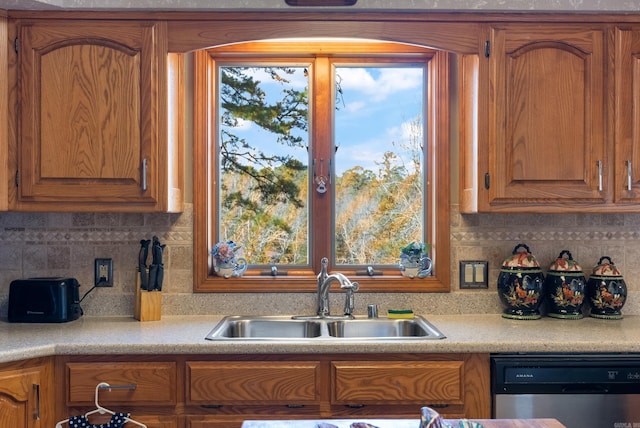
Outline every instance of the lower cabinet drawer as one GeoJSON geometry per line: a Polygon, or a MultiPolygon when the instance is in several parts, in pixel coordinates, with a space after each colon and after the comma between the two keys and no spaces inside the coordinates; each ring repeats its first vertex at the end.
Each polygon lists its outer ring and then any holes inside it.
{"type": "MultiPolygon", "coordinates": [[[[138,414],[130,416],[137,421],[144,424],[148,428],[178,428],[178,416],[173,416],[137,415],[138,414]]],[[[134,428],[134,425],[129,424],[127,427],[131,425],[131,428],[134,428]]]]}
{"type": "Polygon", "coordinates": [[[331,361],[332,378],[331,393],[332,404],[358,405],[365,404],[419,404],[424,405],[428,403],[451,404],[462,404],[464,399],[464,361],[392,361],[388,362],[372,361],[331,361]]]}
{"type": "Polygon", "coordinates": [[[241,428],[242,425],[245,419],[244,417],[236,418],[228,418],[224,419],[220,418],[216,418],[208,416],[190,416],[186,418],[186,428],[241,428]]]}
{"type": "Polygon", "coordinates": [[[248,404],[309,404],[319,400],[319,388],[318,383],[320,368],[320,363],[316,361],[304,362],[289,361],[259,362],[219,362],[187,362],[187,404],[233,404],[237,405],[248,404]]]}
{"type": "Polygon", "coordinates": [[[115,363],[93,362],[81,363],[66,363],[67,393],[67,405],[93,405],[96,386],[103,381],[117,388],[109,389],[99,389],[99,403],[106,405],[173,405],[177,404],[177,364],[173,362],[119,362],[115,363]]]}

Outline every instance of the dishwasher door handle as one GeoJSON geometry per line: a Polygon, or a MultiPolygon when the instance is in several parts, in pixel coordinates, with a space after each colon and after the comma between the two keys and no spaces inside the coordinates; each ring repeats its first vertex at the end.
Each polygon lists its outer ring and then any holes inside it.
{"type": "Polygon", "coordinates": [[[584,384],[582,385],[579,384],[575,385],[566,385],[562,387],[562,393],[587,394],[605,394],[609,392],[609,388],[603,385],[591,384],[584,384]]]}

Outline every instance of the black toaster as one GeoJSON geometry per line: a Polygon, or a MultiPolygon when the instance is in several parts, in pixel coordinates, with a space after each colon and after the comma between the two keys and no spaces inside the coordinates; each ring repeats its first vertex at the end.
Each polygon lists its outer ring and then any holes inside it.
{"type": "Polygon", "coordinates": [[[15,280],[10,283],[8,318],[8,322],[39,323],[61,323],[78,319],[82,314],[79,299],[79,282],[74,278],[34,278],[15,280]]]}

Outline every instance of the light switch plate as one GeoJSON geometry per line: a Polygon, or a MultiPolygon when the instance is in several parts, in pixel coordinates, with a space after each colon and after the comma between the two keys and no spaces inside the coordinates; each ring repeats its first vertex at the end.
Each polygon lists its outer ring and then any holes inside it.
{"type": "Polygon", "coordinates": [[[479,288],[488,288],[488,261],[460,261],[460,289],[479,288]]]}

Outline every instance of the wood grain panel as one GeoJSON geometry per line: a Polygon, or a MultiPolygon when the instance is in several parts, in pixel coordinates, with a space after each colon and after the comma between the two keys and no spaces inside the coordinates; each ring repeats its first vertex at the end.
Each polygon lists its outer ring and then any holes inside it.
{"type": "Polygon", "coordinates": [[[40,58],[41,84],[40,111],[44,113],[41,117],[41,178],[71,178],[128,179],[136,182],[139,176],[138,166],[140,161],[139,148],[130,142],[140,141],[140,98],[138,94],[140,79],[140,58],[136,52],[122,51],[105,45],[68,45],[49,52],[40,58]]]}
{"type": "Polygon", "coordinates": [[[615,143],[615,154],[613,166],[615,177],[614,203],[635,204],[640,203],[640,27],[636,26],[631,28],[616,28],[614,34],[615,53],[614,82],[613,96],[615,112],[613,116],[615,121],[614,133],[615,143]]]}
{"type": "Polygon", "coordinates": [[[233,43],[257,40],[303,37],[337,37],[367,39],[402,42],[462,53],[476,53],[479,24],[471,22],[462,23],[424,22],[395,22],[348,20],[331,22],[324,19],[308,18],[298,21],[275,21],[268,18],[268,14],[264,14],[266,20],[219,20],[215,23],[204,21],[169,21],[169,51],[174,52],[185,52],[233,43]]]}
{"type": "Polygon", "coordinates": [[[28,418],[34,414],[33,384],[39,383],[39,376],[37,371],[27,370],[17,370],[6,373],[0,372],[0,426],[5,427],[33,427],[33,421],[28,418]]]}
{"type": "Polygon", "coordinates": [[[102,382],[106,382],[113,386],[134,386],[134,389],[123,389],[101,390],[99,394],[100,402],[104,404],[121,405],[146,405],[175,405],[177,401],[176,397],[177,381],[177,364],[173,362],[155,362],[151,364],[144,362],[137,363],[131,362],[103,363],[98,362],[94,363],[67,363],[66,368],[66,377],[68,384],[67,405],[78,405],[91,404],[94,399],[96,385],[102,382]]]}
{"type": "Polygon", "coordinates": [[[444,403],[463,404],[464,376],[464,363],[460,361],[396,361],[390,362],[368,361],[355,362],[345,361],[332,361],[332,403],[343,404],[388,404],[392,403],[407,404],[412,402],[425,404],[430,403],[444,403]]]}
{"type": "Polygon", "coordinates": [[[585,161],[567,162],[568,159],[584,160],[586,155],[585,150],[585,128],[582,121],[576,127],[575,118],[584,118],[588,92],[584,90],[588,59],[583,53],[560,42],[549,43],[541,42],[527,45],[511,54],[508,61],[511,96],[507,98],[507,107],[509,122],[506,126],[511,133],[507,161],[511,168],[510,179],[516,181],[539,180],[542,170],[547,180],[585,180],[585,161]],[[549,77],[567,75],[567,70],[571,70],[570,78],[562,79],[549,77]],[[550,123],[556,126],[543,126],[550,123]],[[552,147],[546,148],[547,143],[552,147]]]}
{"type": "Polygon", "coordinates": [[[605,151],[605,108],[604,103],[605,59],[604,30],[600,27],[589,28],[567,25],[541,25],[534,28],[529,26],[498,26],[491,29],[490,82],[492,92],[489,107],[490,114],[488,167],[479,173],[488,173],[490,178],[488,197],[491,208],[503,206],[506,210],[519,207],[528,210],[537,205],[544,205],[544,211],[551,205],[605,204],[610,183],[607,177],[608,166],[605,151]],[[603,166],[601,180],[599,164],[603,166]]]}
{"type": "Polygon", "coordinates": [[[277,403],[290,404],[316,402],[320,397],[317,384],[320,367],[320,363],[315,361],[305,362],[288,361],[278,362],[228,362],[187,362],[187,377],[188,381],[187,398],[187,403],[236,404],[277,403]]]}
{"type": "MultiPolygon", "coordinates": [[[[168,142],[168,69],[180,73],[182,65],[174,60],[168,68],[166,22],[53,21],[19,22],[20,139],[17,156],[17,188],[15,208],[23,210],[84,211],[176,211],[182,210],[183,162],[181,140],[168,142]]],[[[173,85],[172,94],[178,108],[182,105],[182,94],[173,85]]],[[[172,120],[182,124],[182,113],[172,109],[172,120]]],[[[172,131],[172,140],[178,134],[172,131]]]]}
{"type": "Polygon", "coordinates": [[[55,424],[54,416],[52,360],[48,358],[14,362],[0,365],[0,427],[32,428],[49,427],[55,424]]]}
{"type": "MultiPolygon", "coordinates": [[[[14,117],[9,118],[9,78],[9,43],[0,43],[0,83],[0,115],[0,183],[7,183],[9,175],[8,160],[9,133],[8,129],[14,117]]],[[[0,211],[5,211],[8,207],[8,186],[3,184],[0,188],[0,211]]],[[[4,41],[8,40],[8,23],[6,15],[0,15],[0,40],[4,41]]]]}

